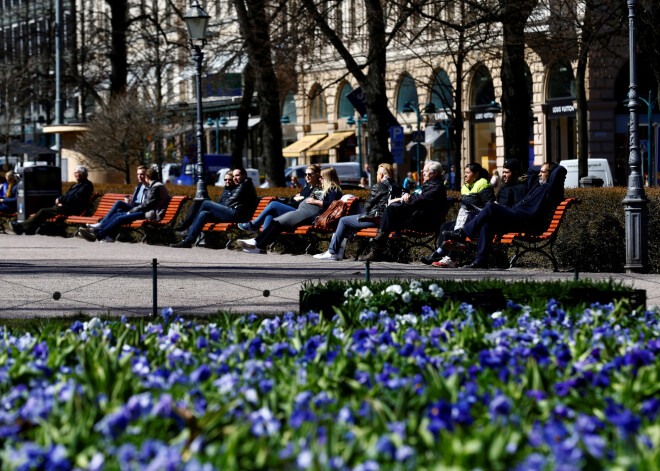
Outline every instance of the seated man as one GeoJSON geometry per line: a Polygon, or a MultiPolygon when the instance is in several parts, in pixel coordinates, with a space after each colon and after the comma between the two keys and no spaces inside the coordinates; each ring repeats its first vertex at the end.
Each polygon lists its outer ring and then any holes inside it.
{"type": "Polygon", "coordinates": [[[234,182],[237,186],[233,191],[231,196],[225,205],[220,204],[209,201],[204,201],[185,239],[178,243],[172,244],[169,246],[179,248],[188,248],[192,247],[193,243],[201,233],[204,226],[207,222],[244,222],[249,220],[252,216],[257,206],[258,202],[256,191],[251,179],[247,177],[247,171],[243,168],[238,168],[233,171],[234,182]]]}
{"type": "Polygon", "coordinates": [[[14,221],[10,221],[10,230],[19,235],[24,233],[29,235],[34,234],[39,227],[48,219],[61,214],[66,215],[70,215],[81,214],[85,209],[89,203],[93,190],[93,184],[87,179],[88,173],[87,168],[83,166],[77,166],[73,174],[77,181],[69,190],[66,194],[58,197],[55,201],[55,206],[41,209],[22,223],[14,221]]]}
{"type": "Polygon", "coordinates": [[[117,229],[123,225],[139,219],[148,219],[157,221],[163,218],[170,199],[166,188],[162,183],[158,181],[158,172],[154,169],[150,168],[145,171],[145,180],[149,188],[147,194],[142,203],[132,208],[127,212],[117,212],[110,218],[106,217],[101,221],[101,225],[96,229],[91,229],[81,228],[78,232],[79,235],[89,241],[114,241],[117,229]]]}
{"type": "MultiPolygon", "coordinates": [[[[111,209],[103,219],[97,223],[87,224],[87,227],[93,229],[99,229],[103,223],[113,217],[117,212],[126,212],[142,203],[150,186],[145,181],[147,166],[142,165],[137,168],[137,175],[138,183],[131,197],[125,197],[124,201],[116,201],[111,209]]],[[[110,242],[110,240],[106,240],[106,242],[110,242]]]]}
{"type": "MultiPolygon", "coordinates": [[[[190,206],[183,221],[178,225],[174,229],[178,235],[185,238],[187,234],[188,229],[194,221],[204,200],[194,199],[190,205],[190,206]]],[[[216,203],[226,206],[236,186],[232,171],[228,170],[224,176],[224,188],[220,197],[216,203]]]]}
{"type": "Polygon", "coordinates": [[[447,209],[446,192],[442,177],[442,165],[436,161],[426,161],[422,172],[423,184],[415,194],[404,194],[399,198],[391,200],[381,219],[377,235],[371,242],[372,249],[369,254],[360,259],[364,261],[377,260],[389,237],[390,232],[409,228],[423,231],[435,229],[439,224],[439,218],[444,218],[447,209]]]}
{"type": "Polygon", "coordinates": [[[523,199],[510,208],[497,204],[490,204],[461,229],[453,231],[445,231],[443,235],[447,241],[464,242],[467,237],[478,240],[477,257],[467,268],[488,268],[488,257],[494,236],[512,232],[534,232],[543,231],[549,212],[555,208],[563,198],[566,169],[554,162],[546,162],[538,173],[530,169],[528,173],[528,183],[529,191],[523,199]]]}
{"type": "Polygon", "coordinates": [[[0,185],[0,213],[11,214],[16,212],[16,192],[17,180],[13,171],[10,171],[5,174],[6,182],[0,185]]]}
{"type": "MultiPolygon", "coordinates": [[[[494,200],[498,204],[508,207],[512,206],[519,201],[526,195],[528,190],[526,180],[526,175],[521,179],[522,168],[520,162],[516,159],[509,159],[504,163],[503,170],[503,184],[494,200]]],[[[421,262],[427,264],[431,264],[436,267],[443,268],[457,268],[458,264],[454,256],[454,249],[464,248],[465,244],[454,244],[456,247],[451,247],[443,246],[445,240],[442,232],[438,238],[438,249],[434,252],[427,256],[419,258],[421,262]]],[[[456,221],[450,221],[441,227],[441,232],[457,229],[455,225],[456,221]]],[[[471,193],[464,194],[464,186],[462,192],[463,201],[469,201],[468,197],[471,193]]],[[[472,213],[468,219],[472,219],[485,205],[481,205],[483,206],[472,213]]],[[[459,226],[459,228],[463,226],[467,221],[459,226]]]]}

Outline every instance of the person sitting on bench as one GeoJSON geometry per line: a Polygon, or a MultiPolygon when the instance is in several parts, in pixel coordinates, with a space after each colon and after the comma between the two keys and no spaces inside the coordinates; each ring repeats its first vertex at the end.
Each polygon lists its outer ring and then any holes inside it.
{"type": "Polygon", "coordinates": [[[320,180],[321,169],[320,165],[315,164],[307,167],[305,174],[306,183],[304,188],[297,194],[285,203],[274,201],[270,202],[257,218],[252,221],[238,224],[239,228],[247,232],[258,232],[260,228],[267,230],[274,218],[296,210],[299,207],[300,203],[310,196],[314,190],[318,190],[322,191],[319,184],[320,180]]]}
{"type": "Polygon", "coordinates": [[[112,217],[103,219],[101,225],[97,229],[85,228],[81,228],[78,232],[79,235],[90,242],[97,241],[113,241],[119,228],[123,225],[141,219],[146,219],[158,221],[164,217],[170,198],[167,189],[162,183],[158,181],[158,174],[157,170],[150,168],[145,171],[145,182],[150,187],[142,203],[125,212],[116,212],[112,217]]]}
{"type": "Polygon", "coordinates": [[[439,224],[438,218],[443,217],[447,207],[446,191],[443,181],[443,174],[442,165],[436,161],[426,161],[422,173],[423,185],[411,194],[404,193],[401,197],[391,200],[381,219],[378,233],[371,242],[372,249],[367,255],[361,258],[362,261],[373,261],[379,259],[391,232],[406,229],[413,229],[421,231],[435,230],[439,224]]]}
{"type": "Polygon", "coordinates": [[[251,178],[247,177],[247,173],[245,169],[241,167],[233,170],[234,183],[237,185],[228,201],[226,205],[219,204],[208,200],[203,202],[197,215],[187,235],[181,242],[172,244],[169,247],[182,248],[191,248],[193,244],[201,233],[204,226],[207,222],[243,222],[249,220],[252,216],[258,204],[258,201],[255,188],[251,178]]]}
{"type": "Polygon", "coordinates": [[[74,172],[76,183],[71,187],[67,193],[56,198],[54,206],[40,209],[33,215],[21,223],[14,221],[10,221],[10,230],[19,235],[24,233],[30,235],[34,234],[37,230],[45,221],[58,215],[73,215],[80,214],[88,207],[93,191],[93,185],[88,179],[88,171],[86,167],[82,166],[77,166],[74,172]]]}
{"type": "Polygon", "coordinates": [[[401,197],[402,189],[394,179],[394,171],[391,164],[383,163],[378,166],[377,173],[377,183],[372,186],[361,214],[357,215],[348,215],[339,219],[339,223],[326,252],[314,255],[314,259],[329,260],[343,260],[347,237],[361,229],[378,227],[382,215],[385,211],[390,200],[401,197]]]}
{"type": "Polygon", "coordinates": [[[342,198],[342,193],[338,176],[333,166],[322,169],[320,177],[322,187],[314,190],[311,195],[302,202],[296,210],[274,218],[271,224],[254,239],[237,240],[237,245],[250,253],[265,253],[266,248],[275,241],[282,232],[287,229],[291,230],[302,225],[310,224],[329,207],[332,202],[342,198]]]}
{"type": "Polygon", "coordinates": [[[13,171],[8,171],[5,176],[6,180],[0,187],[0,213],[9,214],[15,213],[17,209],[16,202],[17,202],[16,191],[17,179],[13,171]]]}
{"type": "Polygon", "coordinates": [[[540,172],[530,169],[528,173],[528,181],[529,191],[523,199],[510,208],[497,204],[490,204],[461,229],[442,232],[446,240],[444,246],[449,249],[451,242],[464,242],[468,237],[473,240],[478,238],[477,257],[467,268],[488,268],[488,258],[492,244],[493,237],[511,232],[525,232],[532,233],[542,231],[547,225],[547,218],[551,211],[563,200],[566,169],[554,162],[547,162],[542,165],[540,172]]]}

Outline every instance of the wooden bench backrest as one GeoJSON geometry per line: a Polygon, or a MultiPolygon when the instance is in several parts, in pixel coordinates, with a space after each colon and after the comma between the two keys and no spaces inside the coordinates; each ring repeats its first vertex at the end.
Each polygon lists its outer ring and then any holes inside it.
{"type": "Polygon", "coordinates": [[[166,208],[165,214],[158,224],[168,224],[172,222],[176,217],[184,202],[188,200],[190,197],[177,195],[171,197],[169,202],[166,208]]]}
{"type": "Polygon", "coordinates": [[[124,197],[131,197],[127,194],[109,193],[105,193],[101,198],[94,212],[93,216],[100,219],[106,216],[111,209],[117,201],[124,201],[124,197]]]}

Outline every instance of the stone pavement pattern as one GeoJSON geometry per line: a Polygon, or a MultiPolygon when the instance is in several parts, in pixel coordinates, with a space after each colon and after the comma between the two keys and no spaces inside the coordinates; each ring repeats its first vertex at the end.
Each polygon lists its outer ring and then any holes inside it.
{"type": "MultiPolygon", "coordinates": [[[[298,310],[299,291],[305,282],[334,279],[364,279],[365,263],[348,260],[341,262],[318,261],[307,255],[255,255],[227,249],[216,250],[199,248],[183,249],[132,243],[90,243],[78,238],[0,235],[4,258],[0,263],[0,279],[5,287],[0,292],[0,318],[64,316],[82,313],[93,315],[102,314],[136,316],[149,316],[153,309],[153,294],[152,259],[158,260],[157,280],[158,308],[171,307],[179,314],[211,314],[220,310],[241,313],[279,313],[298,310]],[[58,291],[61,296],[57,301],[52,295],[58,291]]],[[[508,280],[573,280],[573,272],[553,273],[549,268],[496,270],[440,269],[419,264],[371,263],[371,279],[462,279],[466,280],[492,278],[508,280]]],[[[660,275],[593,274],[581,273],[579,277],[606,280],[612,278],[639,289],[647,289],[647,305],[660,305],[660,275]]]]}

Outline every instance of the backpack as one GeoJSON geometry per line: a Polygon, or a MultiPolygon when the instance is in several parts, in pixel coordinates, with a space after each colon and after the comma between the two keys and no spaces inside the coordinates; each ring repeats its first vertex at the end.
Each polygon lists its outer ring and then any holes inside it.
{"type": "Polygon", "coordinates": [[[334,200],[324,213],[317,217],[315,224],[317,228],[329,231],[333,231],[337,228],[340,218],[347,215],[349,210],[349,203],[341,200],[334,200]]]}

